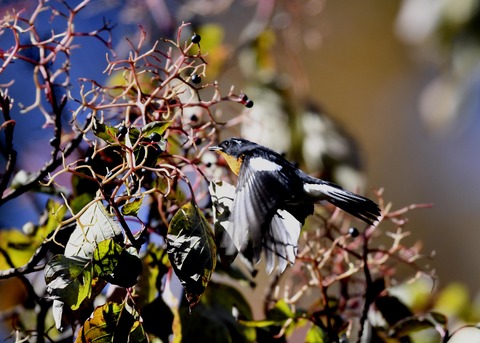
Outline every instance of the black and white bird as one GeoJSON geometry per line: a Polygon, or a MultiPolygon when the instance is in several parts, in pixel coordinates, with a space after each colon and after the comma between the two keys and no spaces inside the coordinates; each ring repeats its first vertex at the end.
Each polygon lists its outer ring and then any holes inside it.
{"type": "Polygon", "coordinates": [[[271,149],[241,138],[231,138],[209,148],[224,157],[232,171],[239,177],[227,225],[219,246],[224,250],[228,263],[232,262],[239,252],[256,264],[260,259],[263,250],[265,254],[268,273],[272,271],[277,260],[279,272],[283,272],[288,263],[294,263],[296,255],[299,235],[306,218],[313,213],[315,203],[325,200],[372,226],[381,214],[378,204],[369,199],[343,189],[337,185],[308,175],[271,149]]]}

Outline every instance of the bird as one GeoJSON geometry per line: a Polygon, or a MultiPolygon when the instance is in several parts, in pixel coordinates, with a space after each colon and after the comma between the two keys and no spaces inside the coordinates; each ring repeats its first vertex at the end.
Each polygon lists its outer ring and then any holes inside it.
{"type": "Polygon", "coordinates": [[[313,214],[315,202],[327,201],[370,225],[374,225],[381,214],[379,206],[372,200],[344,189],[333,183],[313,177],[304,172],[275,151],[261,145],[242,138],[233,137],[225,140],[218,145],[208,148],[223,157],[232,171],[238,178],[227,224],[219,241],[220,248],[223,252],[222,263],[231,264],[239,253],[255,264],[259,262],[263,251],[266,258],[266,268],[269,275],[277,264],[278,272],[283,272],[287,265],[295,262],[298,240],[303,226],[307,217],[313,214]]]}

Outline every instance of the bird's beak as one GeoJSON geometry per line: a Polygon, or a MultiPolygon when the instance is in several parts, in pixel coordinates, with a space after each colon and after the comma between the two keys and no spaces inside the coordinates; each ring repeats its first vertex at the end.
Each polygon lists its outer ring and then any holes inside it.
{"type": "Polygon", "coordinates": [[[209,150],[212,151],[220,152],[222,149],[221,147],[217,146],[213,146],[209,147],[209,150]]]}

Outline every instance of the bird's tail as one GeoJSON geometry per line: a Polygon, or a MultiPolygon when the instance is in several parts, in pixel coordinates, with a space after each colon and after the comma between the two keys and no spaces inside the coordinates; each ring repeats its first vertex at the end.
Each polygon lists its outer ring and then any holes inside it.
{"type": "Polygon", "coordinates": [[[381,214],[379,206],[371,200],[367,198],[346,190],[335,184],[316,179],[315,182],[305,184],[304,188],[307,194],[319,200],[325,200],[356,217],[371,225],[376,221],[381,214]]]}

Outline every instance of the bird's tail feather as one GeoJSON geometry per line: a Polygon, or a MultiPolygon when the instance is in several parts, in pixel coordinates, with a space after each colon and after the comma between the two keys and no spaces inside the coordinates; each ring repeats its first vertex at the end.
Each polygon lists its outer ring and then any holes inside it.
{"type": "Polygon", "coordinates": [[[320,183],[309,183],[305,185],[305,190],[310,196],[318,198],[318,200],[326,200],[341,209],[371,225],[376,221],[381,214],[379,207],[375,202],[367,198],[345,190],[338,186],[332,183],[323,181],[320,183]]]}

